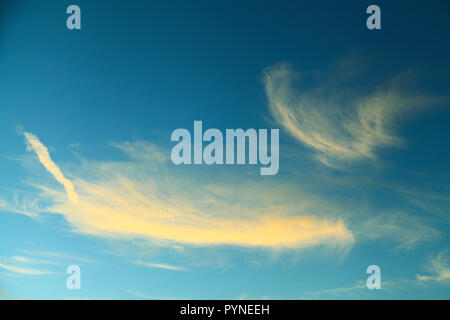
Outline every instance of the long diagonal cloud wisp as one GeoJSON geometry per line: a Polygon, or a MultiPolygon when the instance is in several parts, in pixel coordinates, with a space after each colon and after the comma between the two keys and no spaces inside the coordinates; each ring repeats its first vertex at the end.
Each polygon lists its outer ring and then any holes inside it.
{"type": "Polygon", "coordinates": [[[28,132],[24,132],[28,147],[36,153],[41,164],[45,167],[48,172],[50,172],[57,181],[64,186],[68,197],[71,202],[75,204],[78,203],[78,195],[75,191],[75,189],[71,181],[67,180],[59,168],[52,160],[49,153],[47,148],[41,143],[37,136],[33,134],[28,132]]]}

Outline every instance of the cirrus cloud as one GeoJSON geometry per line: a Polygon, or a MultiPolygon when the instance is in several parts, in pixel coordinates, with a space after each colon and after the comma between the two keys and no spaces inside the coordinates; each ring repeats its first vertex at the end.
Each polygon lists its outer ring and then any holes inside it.
{"type": "MultiPolygon", "coordinates": [[[[84,161],[79,174],[71,174],[74,178],[70,181],[65,178],[61,171],[51,159],[47,149],[34,134],[26,133],[27,140],[36,152],[41,163],[64,187],[65,192],[42,185],[38,186],[44,196],[52,204],[44,210],[51,213],[61,214],[70,222],[76,232],[111,238],[144,238],[161,243],[173,242],[199,246],[208,245],[228,245],[271,248],[300,248],[321,245],[336,247],[349,247],[355,239],[341,219],[316,215],[284,205],[270,205],[267,200],[263,202],[251,201],[252,195],[258,184],[252,184],[244,188],[236,184],[227,186],[247,195],[248,200],[235,203],[207,190],[213,189],[210,184],[204,187],[202,182],[194,179],[187,181],[185,177],[180,178],[164,170],[164,163],[160,163],[161,167],[155,169],[136,158],[142,159],[142,154],[149,151],[158,152],[156,148],[149,148],[149,144],[141,142],[134,144],[127,143],[114,145],[129,154],[131,161],[102,163],[84,161]]],[[[255,197],[270,199],[271,190],[267,189],[255,197]]],[[[162,158],[155,155],[148,158],[162,158]]]]}
{"type": "Polygon", "coordinates": [[[407,90],[405,83],[409,83],[412,76],[412,72],[406,72],[398,75],[387,81],[371,93],[353,93],[346,89],[329,86],[325,83],[309,90],[302,90],[295,86],[301,75],[294,71],[289,63],[281,63],[265,69],[263,78],[269,109],[275,121],[280,125],[293,137],[306,146],[314,150],[319,161],[328,166],[338,167],[343,163],[356,160],[376,158],[376,150],[381,147],[396,146],[402,145],[403,140],[395,135],[394,128],[396,123],[413,111],[426,108],[439,103],[440,99],[417,94],[407,90]]]}

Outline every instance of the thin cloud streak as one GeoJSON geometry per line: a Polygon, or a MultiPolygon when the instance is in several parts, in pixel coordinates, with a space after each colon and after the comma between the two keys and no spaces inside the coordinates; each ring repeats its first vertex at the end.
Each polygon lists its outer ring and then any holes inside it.
{"type": "Polygon", "coordinates": [[[373,240],[382,241],[387,239],[397,245],[393,248],[397,251],[400,250],[411,250],[424,243],[435,241],[441,237],[440,232],[434,228],[426,224],[424,220],[400,211],[392,211],[379,212],[378,214],[369,216],[362,221],[358,220],[353,222],[358,225],[357,231],[354,232],[356,239],[365,240],[373,240]]]}
{"type": "Polygon", "coordinates": [[[38,157],[38,158],[41,163],[53,176],[59,183],[63,185],[71,202],[75,204],[78,202],[78,195],[75,191],[73,184],[67,179],[65,177],[57,165],[53,162],[47,149],[34,134],[27,132],[23,132],[26,139],[29,149],[34,151],[38,157]]]}
{"type": "Polygon", "coordinates": [[[54,274],[53,272],[45,271],[29,268],[24,268],[11,265],[7,265],[2,263],[0,263],[0,268],[1,268],[14,273],[28,275],[41,275],[54,274]]]}
{"type": "Polygon", "coordinates": [[[80,257],[70,254],[61,252],[47,251],[39,251],[23,250],[20,252],[22,252],[32,257],[33,258],[28,258],[29,260],[34,261],[46,261],[48,260],[39,259],[35,259],[35,257],[50,259],[56,260],[57,261],[51,263],[57,263],[71,261],[75,261],[83,263],[96,263],[99,261],[91,259],[82,257],[80,257]],[[55,262],[58,261],[60,262],[55,262]]]}
{"type": "Polygon", "coordinates": [[[363,289],[367,289],[366,284],[361,280],[354,285],[349,287],[344,287],[329,289],[325,289],[317,291],[304,293],[300,299],[323,299],[328,296],[338,296],[342,294],[350,294],[363,289]]]}
{"type": "Polygon", "coordinates": [[[165,264],[155,263],[141,261],[137,261],[134,263],[148,267],[155,268],[170,270],[175,271],[189,271],[189,269],[182,267],[165,264]]]}
{"type": "Polygon", "coordinates": [[[31,199],[25,198],[19,199],[17,194],[15,193],[14,198],[11,202],[7,201],[0,196],[0,211],[12,213],[22,214],[32,218],[36,218],[39,214],[39,210],[38,203],[37,199],[29,200],[31,199]]]}
{"type": "Polygon", "coordinates": [[[184,298],[174,297],[156,296],[152,296],[139,292],[140,291],[126,289],[125,292],[129,294],[142,299],[151,300],[185,300],[184,298]]]}

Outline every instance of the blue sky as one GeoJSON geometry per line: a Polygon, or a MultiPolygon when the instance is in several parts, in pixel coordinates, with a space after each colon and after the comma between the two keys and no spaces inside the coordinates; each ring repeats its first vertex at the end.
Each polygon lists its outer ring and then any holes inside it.
{"type": "Polygon", "coordinates": [[[63,1],[1,1],[0,16],[0,298],[79,299],[450,299],[449,209],[450,199],[449,97],[450,5],[444,1],[377,1],[382,13],[382,30],[370,31],[365,26],[367,1],[236,1],[226,2],[198,1],[63,1]],[[204,128],[280,128],[280,170],[275,176],[260,176],[256,166],[176,166],[170,162],[171,132],[178,128],[192,129],[194,120],[202,120],[204,128]],[[82,30],[70,31],[66,28],[66,7],[72,3],[81,6],[82,30]],[[382,290],[368,290],[365,286],[367,266],[376,264],[381,267],[382,290]],[[81,266],[81,290],[66,289],[66,267],[73,264],[81,266]]]}

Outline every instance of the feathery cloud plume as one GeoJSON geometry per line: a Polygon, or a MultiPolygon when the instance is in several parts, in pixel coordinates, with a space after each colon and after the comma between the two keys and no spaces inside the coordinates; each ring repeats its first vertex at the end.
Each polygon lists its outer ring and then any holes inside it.
{"type": "Polygon", "coordinates": [[[5,200],[4,198],[0,197],[0,211],[9,212],[13,213],[22,214],[34,218],[38,216],[40,211],[39,206],[38,200],[35,198],[30,198],[26,196],[19,197],[18,193],[14,193],[13,199],[10,201],[5,200]]]}
{"type": "Polygon", "coordinates": [[[441,251],[443,252],[438,253],[435,257],[431,258],[427,265],[425,269],[428,271],[429,275],[423,275],[417,274],[417,280],[422,283],[429,282],[433,282],[445,284],[450,284],[450,264],[446,255],[445,256],[445,251],[441,251]]]}
{"type": "Polygon", "coordinates": [[[165,172],[165,164],[160,162],[160,167],[155,169],[150,165],[135,158],[142,158],[142,148],[156,152],[157,148],[151,148],[148,144],[140,142],[135,145],[126,144],[120,149],[126,150],[132,161],[116,163],[90,163],[85,160],[79,174],[73,180],[79,194],[75,193],[73,185],[65,179],[58,167],[49,159],[46,147],[41,144],[33,134],[27,134],[42,162],[54,172],[53,176],[59,181],[63,181],[70,196],[68,201],[65,193],[41,185],[42,194],[49,199],[51,204],[46,211],[61,214],[69,221],[77,232],[112,238],[145,238],[161,243],[167,242],[194,245],[228,245],[273,248],[299,248],[320,245],[326,245],[332,247],[348,247],[354,242],[353,236],[342,220],[333,217],[319,216],[291,207],[270,204],[269,200],[273,191],[273,187],[264,190],[260,189],[263,194],[254,194],[258,187],[258,183],[241,187],[237,184],[228,185],[230,189],[239,188],[238,194],[246,195],[240,202],[210,192],[203,182],[193,178],[189,179],[165,172]],[[82,179],[83,169],[87,178],[82,179]]]}
{"type": "Polygon", "coordinates": [[[389,211],[380,212],[371,215],[361,221],[360,219],[353,222],[359,225],[354,234],[357,239],[366,240],[377,240],[379,241],[388,240],[396,244],[395,250],[412,250],[422,243],[434,241],[441,236],[438,230],[426,224],[423,219],[415,216],[409,215],[401,211],[387,210],[389,211]]]}
{"type": "Polygon", "coordinates": [[[342,88],[338,89],[325,86],[303,91],[293,86],[300,75],[292,70],[290,64],[282,63],[266,69],[263,78],[270,111],[276,122],[280,124],[288,133],[303,144],[317,152],[317,159],[328,166],[338,166],[343,162],[364,159],[375,159],[375,149],[384,146],[401,146],[402,140],[394,135],[393,130],[394,124],[410,111],[420,108],[424,108],[437,103],[438,99],[413,94],[405,90],[404,85],[411,77],[410,73],[401,74],[388,81],[385,85],[378,87],[372,94],[354,96],[342,88]]]}

